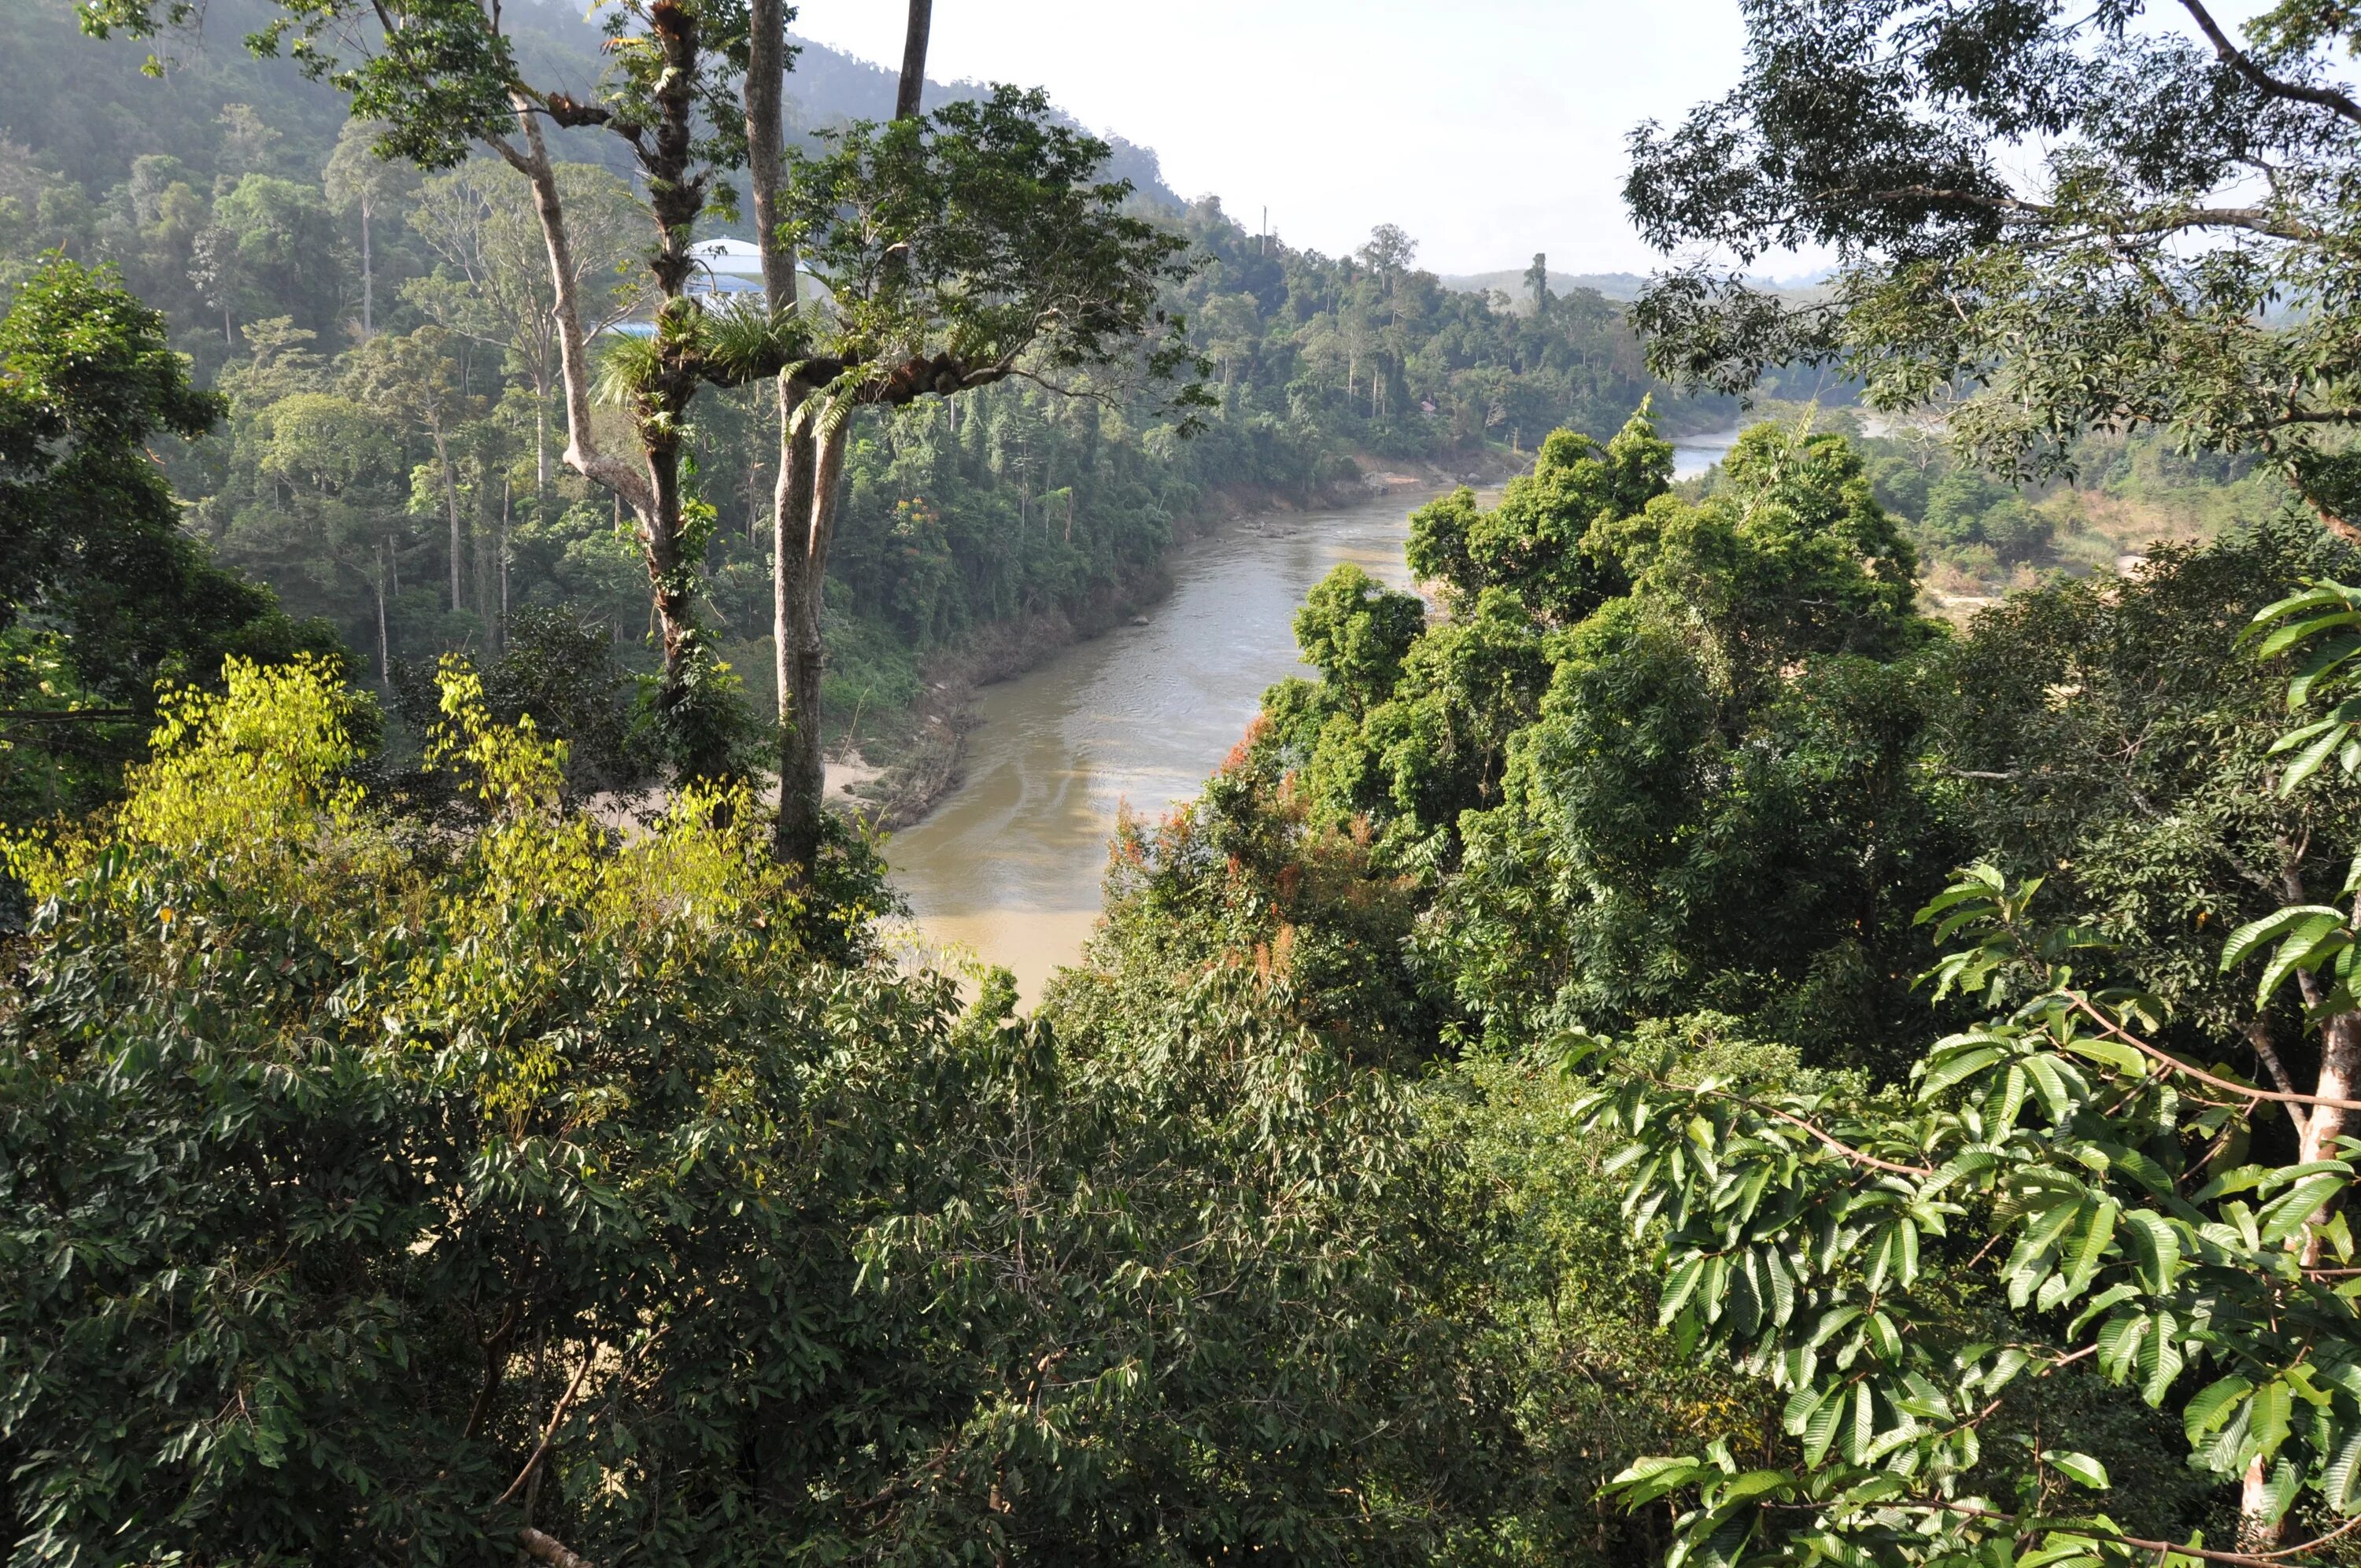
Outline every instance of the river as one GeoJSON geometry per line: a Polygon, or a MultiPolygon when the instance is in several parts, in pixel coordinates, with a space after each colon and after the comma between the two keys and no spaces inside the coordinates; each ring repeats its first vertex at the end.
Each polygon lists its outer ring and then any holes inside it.
{"type": "Polygon", "coordinates": [[[1029,1004],[1054,967],[1074,962],[1099,913],[1101,879],[1119,805],[1150,817],[1191,796],[1245,732],[1268,685],[1302,670],[1293,643],[1291,620],[1308,588],[1347,560],[1397,587],[1408,582],[1402,554],[1408,514],[1426,496],[1403,490],[1336,510],[1276,514],[1239,523],[1185,550],[1174,563],[1172,593],[1137,623],[1063,651],[1029,674],[983,689],[961,784],[924,821],[894,834],[884,852],[895,884],[909,901],[926,944],[1010,968],[1029,1004]]]}
{"type": "MultiPolygon", "coordinates": [[[[1402,555],[1409,512],[1427,496],[1404,490],[1338,510],[1268,516],[1236,525],[1183,553],[1175,564],[1172,593],[1137,623],[1063,651],[1029,674],[983,689],[979,724],[968,740],[964,781],[924,820],[894,835],[884,852],[895,883],[910,903],[925,955],[940,962],[974,958],[1012,970],[1029,1005],[1054,968],[1075,961],[1099,914],[1101,880],[1119,806],[1150,817],[1191,796],[1246,730],[1268,685],[1304,669],[1297,658],[1290,623],[1305,592],[1339,563],[1351,561],[1396,587],[1409,581],[1402,555]]],[[[1675,444],[1676,473],[1691,477],[1722,456],[1735,430],[1679,438],[1675,444]]]]}

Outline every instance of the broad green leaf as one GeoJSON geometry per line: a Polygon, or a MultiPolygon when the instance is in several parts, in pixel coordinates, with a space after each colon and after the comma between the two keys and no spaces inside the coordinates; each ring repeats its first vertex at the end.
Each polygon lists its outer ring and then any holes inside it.
{"type": "Polygon", "coordinates": [[[2283,796],[2290,795],[2323,765],[2345,740],[2348,727],[2338,723],[2329,728],[2294,758],[2282,773],[2279,793],[2283,796]]]}
{"type": "Polygon", "coordinates": [[[2240,1375],[2231,1375],[2216,1380],[2192,1398],[2184,1410],[2184,1430],[2189,1440],[2193,1445],[2212,1431],[2232,1414],[2240,1400],[2253,1390],[2250,1380],[2240,1375]]]}
{"type": "Polygon", "coordinates": [[[2307,920],[2318,921],[2323,918],[2331,926],[2343,920],[2342,911],[2324,905],[2288,905],[2237,927],[2225,941],[2220,965],[2224,973],[2262,947],[2283,937],[2290,929],[2307,920]]]}
{"type": "Polygon", "coordinates": [[[2266,1245],[2277,1245],[2301,1232],[2317,1211],[2350,1182],[2347,1176],[2338,1173],[2323,1172],[2304,1178],[2262,1209],[2258,1216],[2261,1239],[2266,1245]]]}
{"type": "Polygon", "coordinates": [[[2298,1468],[2284,1458],[2273,1466],[2256,1511],[2262,1519],[2274,1523],[2283,1518],[2301,1487],[2302,1476],[2298,1468]]]}
{"type": "Polygon", "coordinates": [[[1817,1469],[1824,1463],[1837,1435],[1839,1424],[1851,1402],[1841,1387],[1815,1409],[1804,1431],[1804,1451],[1807,1465],[1817,1469]]]}
{"type": "Polygon", "coordinates": [[[2080,1453],[2050,1451],[2042,1456],[2047,1464],[2079,1485],[2094,1491],[2109,1490],[2110,1483],[2105,1467],[2096,1459],[2080,1453]]]}
{"type": "Polygon", "coordinates": [[[2103,1199],[2095,1207],[2074,1254],[2065,1294],[2067,1299],[2080,1296],[2088,1288],[2113,1239],[2120,1204],[2111,1196],[2103,1199]]]}
{"type": "Polygon", "coordinates": [[[1795,1281],[1776,1245],[1762,1248],[1763,1269],[1768,1288],[1773,1322],[1784,1327],[1793,1316],[1796,1297],[1795,1281]]]}
{"type": "Polygon", "coordinates": [[[2152,1408],[2160,1406],[2167,1392],[2185,1364],[2177,1341],[2177,1326],[2173,1313],[2158,1313],[2140,1348],[2138,1362],[2142,1376],[2141,1396],[2152,1408]]]}
{"type": "Polygon", "coordinates": [[[2252,1397],[2248,1442],[2254,1453],[2266,1459],[2275,1455],[2289,1435],[2292,1398],[2290,1391],[2284,1383],[2274,1381],[2257,1389],[2252,1397]]]}
{"type": "Polygon", "coordinates": [[[2070,1102],[2065,1079],[2059,1069],[2057,1058],[2045,1055],[2026,1058],[2021,1064],[2031,1078],[2054,1122],[2063,1122],[2070,1112],[2070,1102]]]}
{"type": "Polygon", "coordinates": [[[2147,1071],[2148,1061],[2134,1047],[2122,1041],[2103,1036],[2079,1036],[2066,1043],[2064,1049],[2122,1073],[2136,1075],[2147,1071]]]}
{"type": "Polygon", "coordinates": [[[2169,1289],[2181,1264],[2182,1253],[2179,1238],[2170,1223],[2150,1211],[2136,1209],[2126,1213],[2123,1219],[2130,1233],[2138,1239],[2138,1255],[2148,1290],[2160,1294],[2169,1289]]]}
{"type": "Polygon", "coordinates": [[[1658,1327],[1666,1326],[1677,1315],[1696,1290],[1704,1274],[1707,1261],[1703,1255],[1695,1255],[1680,1265],[1667,1280],[1659,1306],[1658,1327]]]}
{"type": "Polygon", "coordinates": [[[1922,1101],[1932,1099],[1949,1088],[2004,1058],[2006,1053],[1998,1047],[1983,1046],[1963,1050],[1931,1066],[1924,1076],[1916,1096],[1922,1101]]]}
{"type": "Polygon", "coordinates": [[[2277,628],[2260,641],[2256,649],[2256,656],[2263,658],[2271,657],[2324,631],[2351,625],[2356,620],[2353,611],[2341,608],[2326,613],[2290,621],[2277,628]]]}
{"type": "Polygon", "coordinates": [[[2345,1431],[2323,1475],[2320,1487],[2323,1498],[2332,1509],[2341,1514],[2353,1511],[2357,1486],[2361,1486],[2361,1423],[2356,1423],[2345,1431]]]}
{"type": "Polygon", "coordinates": [[[2348,635],[2333,640],[2317,649],[2307,663],[2290,681],[2286,694],[2290,711],[2299,710],[2307,703],[2323,682],[2361,652],[2361,639],[2348,635]]]}
{"type": "Polygon", "coordinates": [[[1783,1429],[1791,1433],[1800,1433],[1827,1398],[1828,1390],[1815,1387],[1804,1387],[1796,1389],[1790,1397],[1783,1409],[1782,1421],[1783,1429]]]}
{"type": "Polygon", "coordinates": [[[1716,1490],[1716,1507],[1726,1507],[1784,1489],[1791,1484],[1791,1478],[1784,1471],[1755,1470],[1742,1474],[1716,1490]]]}

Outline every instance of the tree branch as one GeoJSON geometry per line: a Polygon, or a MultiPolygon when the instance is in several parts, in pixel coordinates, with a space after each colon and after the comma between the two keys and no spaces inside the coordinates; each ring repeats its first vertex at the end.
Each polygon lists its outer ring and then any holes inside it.
{"type": "Polygon", "coordinates": [[[556,1404],[533,1451],[516,1477],[496,1501],[496,1505],[507,1503],[530,1478],[549,1452],[555,1433],[570,1405],[578,1394],[596,1357],[595,1343],[578,1366],[565,1393],[556,1404]]]}
{"type": "Polygon", "coordinates": [[[49,710],[0,710],[0,725],[21,723],[81,722],[118,720],[138,717],[137,711],[128,707],[92,708],[49,710]]]}
{"type": "Polygon", "coordinates": [[[2173,1071],[2251,1101],[2313,1107],[2329,1107],[2345,1110],[2361,1110],[2361,1101],[2264,1090],[2219,1077],[2189,1064],[2125,1030],[2078,992],[2063,992],[2076,1007],[2097,1022],[2109,1036],[2127,1045],[2173,1071]]]}
{"type": "Polygon", "coordinates": [[[1822,200],[1832,205],[1835,198],[1849,198],[1877,205],[1914,202],[1959,203],[1998,213],[2020,224],[2056,229],[2081,226],[2099,233],[2160,236],[2191,229],[2235,228],[2296,242],[2317,242],[2323,236],[2318,228],[2290,222],[2262,207],[2159,207],[2116,224],[2017,197],[1942,187],[1909,185],[1877,191],[1841,189],[1824,193],[1822,200]]]}
{"type": "Polygon", "coordinates": [[[2295,1091],[2293,1083],[2276,1050],[2271,1036],[2268,1017],[2258,1014],[2247,1025],[2246,1036],[2267,1072],[2281,1091],[2291,1093],[2295,1091]]]}
{"type": "Polygon", "coordinates": [[[1846,1159],[1857,1165],[1892,1174],[1930,1179],[1939,1173],[1933,1168],[1883,1160],[1840,1140],[1806,1119],[1739,1095],[1718,1090],[1687,1089],[1681,1091],[1722,1100],[1797,1127],[1846,1159]]]}
{"type": "Polygon", "coordinates": [[[503,138],[484,138],[529,181],[548,255],[559,340],[560,367],[567,420],[567,443],[562,456],[568,466],[616,494],[642,515],[653,507],[653,489],[646,476],[621,460],[606,455],[598,449],[592,421],[588,353],[582,324],[577,280],[562,203],[530,89],[520,83],[511,86],[511,101],[527,147],[522,152],[503,138]]]}
{"type": "Polygon", "coordinates": [[[556,1540],[533,1528],[527,1527],[519,1531],[519,1544],[523,1552],[537,1562],[548,1564],[553,1568],[595,1568],[589,1561],[575,1553],[556,1540]]]}
{"type": "MultiPolygon", "coordinates": [[[[2224,1552],[2169,1541],[2133,1536],[2101,1528],[2060,1524],[2059,1531],[2122,1544],[2140,1551],[2190,1557],[2240,1568],[2278,1568],[2290,1560],[2312,1552],[2361,1526],[2359,1516],[2326,1534],[2301,1543],[2267,1552],[2224,1552]]],[[[2010,1524],[2025,1522],[2021,1516],[1987,1509],[1971,1504],[1944,1501],[1930,1501],[1904,1505],[1929,1511],[1944,1511],[2010,1524]]]]}
{"type": "Polygon", "coordinates": [[[2214,48],[2220,59],[2268,96],[2312,104],[2333,111],[2351,122],[2361,126],[2361,105],[2342,92],[2287,82],[2266,71],[2231,41],[2201,0],[2181,0],[2184,6],[2214,48]]]}

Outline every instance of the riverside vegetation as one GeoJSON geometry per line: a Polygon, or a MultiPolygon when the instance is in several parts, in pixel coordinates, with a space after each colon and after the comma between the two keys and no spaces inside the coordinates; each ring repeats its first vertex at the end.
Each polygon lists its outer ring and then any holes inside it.
{"type": "MultiPolygon", "coordinates": [[[[484,258],[563,214],[579,268],[570,323],[492,335],[495,290],[542,286],[371,234],[362,334],[223,291],[159,310],[137,294],[231,275],[139,259],[141,179],[255,269],[319,254],[232,236],[277,187],[132,174],[104,214],[56,169],[26,208],[120,262],[19,256],[0,343],[6,991],[0,995],[0,1521],[17,1563],[649,1563],[2008,1564],[2333,1564],[2361,1555],[2361,1282],[2353,1235],[2361,598],[2335,401],[2275,402],[2290,356],[2340,386],[2336,249],[2360,114],[2328,73],[2350,19],[2299,2],[2185,48],[2132,27],[2134,7],[1755,5],[1746,83],[1677,131],[1643,133],[1633,208],[1663,237],[1830,224],[1842,287],[1803,302],[1674,273],[1639,311],[1664,377],[1751,386],[1763,359],[1823,361],[1895,423],[1806,411],[1757,424],[1706,478],[1677,484],[1638,340],[1598,301],[1446,297],[1387,233],[1351,263],[1285,252],[1199,208],[1158,227],[1099,175],[1112,150],[1004,92],[777,151],[763,309],[706,310],[663,272],[701,214],[652,239],[621,177],[506,139],[686,116],[712,138],[664,154],[705,199],[769,147],[715,131],[786,47],[778,6],[655,3],[617,13],[617,53],[673,49],[676,65],[575,98],[530,85],[562,46],[441,0],[388,0],[414,31],[317,70],[378,115],[340,176],[373,214],[475,214],[484,258]],[[998,974],[972,1000],[886,951],[874,853],[836,831],[798,847],[743,765],[767,741],[726,679],[730,573],[806,518],[838,527],[821,598],[841,677],[1113,580],[1117,524],[1225,483],[1313,484],[1344,450],[1464,458],[1499,414],[1531,453],[1495,501],[1461,488],[1414,514],[1409,560],[1432,600],[1340,567],[1296,618],[1305,660],[1191,805],[1117,833],[1100,933],[1027,1017],[998,974]],[[991,345],[1044,213],[1104,242],[1104,336],[991,345]],[[2276,279],[2301,307],[2191,323],[2136,245],[2182,224],[2235,231],[2191,265],[2276,279]],[[2114,577],[2072,517],[2168,487],[2224,514],[2114,577]],[[664,300],[594,407],[577,350],[610,260],[664,300]],[[1928,556],[2024,583],[1961,625],[1921,608],[1928,556]],[[612,629],[644,603],[687,632],[634,701],[612,629]],[[643,831],[615,832],[584,798],[663,772],[675,787],[643,831]],[[2103,397],[2015,355],[2034,327],[2125,378],[2103,397]],[[2259,148],[2307,177],[2254,213],[2213,199],[2259,148]],[[2028,128],[2073,148],[2039,192],[2007,187],[2028,128]],[[689,675],[738,729],[675,723],[663,684],[689,675]],[[2101,320],[2050,270],[2126,268],[2101,320]],[[669,502],[603,466],[629,448],[685,484],[669,502]],[[1058,399],[999,370],[1117,382],[1121,397],[1058,399]],[[289,549],[277,596],[239,570],[260,538],[289,549]],[[1888,115],[1816,115],[1845,71],[1888,115]],[[1964,397],[1938,451],[1903,415],[1964,397]],[[996,177],[973,201],[935,202],[946,167],[996,177]],[[848,207],[924,247],[834,234],[848,207]],[[1972,274],[1979,316],[1921,313],[1972,274]],[[798,268],[830,279],[832,307],[796,308],[798,268]],[[442,170],[360,160],[368,137],[442,170]]],[[[344,9],[304,0],[280,38],[327,47],[344,9]]],[[[170,18],[113,0],[85,15],[134,31],[170,18]]],[[[203,118],[269,151],[259,120],[203,118]]]]}
{"type": "MultiPolygon", "coordinates": [[[[652,778],[668,753],[631,712],[634,677],[652,673],[646,562],[612,495],[566,466],[563,335],[527,177],[489,156],[438,171],[369,156],[382,123],[347,120],[332,88],[224,45],[272,16],[256,0],[212,7],[209,49],[164,39],[162,81],[138,78],[139,46],[79,38],[67,0],[33,0],[0,23],[12,82],[0,286],[26,278],[51,250],[117,269],[126,288],[167,315],[170,342],[227,400],[211,430],[157,448],[214,559],[273,587],[289,614],[327,621],[392,703],[395,738],[413,751],[433,710],[423,680],[442,651],[467,649],[486,662],[517,650],[522,681],[559,646],[576,662],[604,628],[615,654],[603,675],[627,749],[598,748],[598,778],[652,778]],[[145,126],[97,117],[77,105],[113,98],[136,108],[145,126]]],[[[853,417],[823,597],[828,721],[890,754],[907,735],[928,663],[995,627],[1103,620],[1112,601],[1151,589],[1170,543],[1246,506],[1297,504],[1356,483],[1360,465],[1482,466],[1499,443],[1616,418],[1654,387],[1620,311],[1592,294],[1551,302],[1545,315],[1440,288],[1399,231],[1382,230],[1357,257],[1329,258],[1245,232],[1212,202],[1180,204],[1137,153],[1121,148],[1111,166],[1147,182],[1129,201],[1189,246],[1190,267],[1156,302],[1187,327],[1217,402],[1192,411],[1118,378],[1058,393],[1024,379],[853,417]]],[[[749,713],[768,714],[774,701],[771,567],[780,413],[765,389],[719,387],[697,398],[682,517],[699,537],[685,606],[749,713]]],[[[649,233],[627,144],[594,126],[551,128],[549,155],[564,192],[583,331],[650,314],[663,291],[639,261],[649,233]]],[[[598,30],[529,6],[508,24],[534,69],[569,81],[597,77],[598,30]]],[[[850,114],[884,115],[824,76],[789,139],[808,153],[850,114]]],[[[687,238],[748,232],[744,214],[697,215],[687,238]]],[[[1700,426],[1724,422],[1730,402],[1708,396],[1690,414],[1700,426]]]]}

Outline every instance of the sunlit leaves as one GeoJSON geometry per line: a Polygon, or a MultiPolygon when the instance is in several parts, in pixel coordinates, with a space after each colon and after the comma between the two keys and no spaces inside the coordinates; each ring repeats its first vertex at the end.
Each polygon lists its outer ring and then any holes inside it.
{"type": "Polygon", "coordinates": [[[1636,128],[1625,201],[1643,235],[1686,264],[1654,280],[1635,310],[1658,369],[1685,381],[1744,393],[1768,367],[1802,361],[1843,366],[1878,408],[1948,407],[1949,437],[1969,456],[2009,473],[2058,473],[2082,432],[2156,424],[2188,450],[2257,451],[2278,461],[2325,515],[2351,515],[2357,492],[2343,436],[2356,418],[2345,390],[2356,372],[2348,258],[2356,225],[2352,125],[2308,85],[2340,77],[2342,26],[2281,25],[2312,7],[2281,7],[2254,25],[2276,43],[2270,74],[2234,68],[2201,40],[2132,19],[2153,7],[2131,3],[2081,7],[1994,0],[1838,6],[1784,0],[1748,7],[1749,67],[1741,84],[1674,125],[1636,128]],[[1802,247],[1837,255],[1837,275],[1810,291],[1773,292],[1744,276],[1755,257],[1802,247]]]}
{"type": "Polygon", "coordinates": [[[2288,687],[2288,707],[2292,713],[2324,701],[2327,713],[2284,734],[2273,748],[2274,754],[2290,754],[2280,778],[2280,793],[2290,793],[2332,760],[2348,778],[2361,773],[2361,685],[2356,679],[2355,657],[2361,654],[2361,590],[2323,579],[2258,611],[2241,640],[2251,641],[2258,658],[2296,652],[2301,661],[2288,687]]]}
{"type": "MultiPolygon", "coordinates": [[[[950,394],[1013,373],[1107,372],[1136,356],[1152,378],[1202,372],[1177,322],[1159,306],[1161,288],[1184,271],[1182,238],[1125,210],[1129,185],[1103,177],[1108,145],[1051,118],[1045,95],[1002,85],[982,99],[950,102],[924,118],[856,124],[829,137],[818,155],[792,149],[785,211],[804,259],[830,291],[828,349],[848,367],[837,391],[855,401],[906,402],[918,394],[950,394]]],[[[1189,408],[1204,400],[1192,380],[1175,394],[1189,408]]]]}
{"type": "MultiPolygon", "coordinates": [[[[2073,989],[2068,959],[2093,953],[2087,937],[2043,931],[2033,919],[2033,891],[1979,866],[1921,915],[1951,939],[1937,983],[2020,1001],[2015,1009],[1932,1048],[1908,1096],[1809,1093],[1784,1083],[1719,1078],[1591,1038],[1567,1046],[1563,1058],[1596,1083],[1580,1106],[1587,1128],[1616,1136],[1630,1223],[1658,1247],[1665,1285],[1660,1309],[1685,1343],[1722,1354],[1788,1393],[1782,1420],[1802,1467],[1775,1480],[1817,1525],[1745,1510],[1714,1459],[1634,1465],[1618,1484],[1629,1502],[1693,1488],[1698,1506],[1682,1518],[1682,1549],[1704,1560],[1771,1563],[1847,1558],[1849,1541],[1883,1541],[1896,1561],[1943,1562],[1975,1540],[2013,1536],[2041,1561],[2121,1561],[2113,1529],[2078,1532],[2001,1511],[1973,1521],[1947,1512],[1959,1481],[2010,1427],[2010,1388],[2081,1362],[2157,1407],[2175,1399],[2195,1461],[2225,1477],[2263,1466],[2264,1512],[2276,1517],[2308,1492],[2343,1511],[2361,1490],[2361,1321],[2344,1274],[2308,1271],[2303,1248],[2338,1261],[2351,1255],[2349,1230],[2328,1219],[2356,1175],[2343,1157],[2269,1168],[2217,1159],[2259,1102],[2139,1040],[2156,1004],[2135,992],[2106,999],[2073,989]],[[1944,1298],[1971,1279],[2042,1328],[2012,1344],[1979,1341],[1944,1298]],[[1922,1511],[1871,1519],[1855,1508],[1868,1488],[1922,1511]],[[1930,1243],[1945,1288],[1927,1290],[1930,1243]]],[[[2052,1452],[2039,1463],[2078,1488],[2105,1489],[2105,1465],[2081,1453],[2052,1452]]]]}

